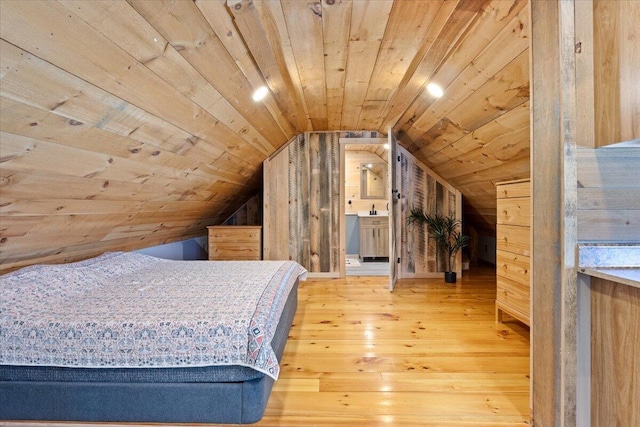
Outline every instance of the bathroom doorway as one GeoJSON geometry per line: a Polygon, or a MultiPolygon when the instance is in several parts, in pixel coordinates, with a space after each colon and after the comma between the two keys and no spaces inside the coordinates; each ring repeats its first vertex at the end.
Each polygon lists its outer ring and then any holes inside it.
{"type": "Polygon", "coordinates": [[[343,217],[342,247],[345,253],[344,276],[390,276],[389,256],[389,214],[388,203],[390,190],[388,176],[389,151],[386,138],[350,138],[340,140],[341,150],[341,160],[342,188],[344,212],[343,217]]]}

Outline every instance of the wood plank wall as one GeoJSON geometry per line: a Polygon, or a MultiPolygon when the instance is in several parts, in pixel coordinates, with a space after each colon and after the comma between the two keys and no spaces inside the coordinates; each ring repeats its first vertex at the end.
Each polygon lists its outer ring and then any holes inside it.
{"type": "Polygon", "coordinates": [[[379,134],[375,132],[309,132],[296,136],[280,151],[264,162],[264,259],[291,259],[297,261],[311,272],[338,276],[340,271],[340,222],[339,213],[341,194],[339,158],[340,154],[339,138],[376,138],[379,134]]]}
{"type": "Polygon", "coordinates": [[[593,83],[595,108],[595,147],[600,147],[623,141],[640,139],[640,84],[638,84],[640,67],[640,26],[637,21],[640,16],[640,3],[636,0],[593,0],[593,49],[594,79],[593,83]]]}
{"type": "Polygon", "coordinates": [[[245,62],[245,75],[227,49],[233,41],[242,41],[238,35],[219,37],[230,18],[222,2],[166,2],[146,2],[2,1],[0,17],[0,130],[1,196],[0,207],[0,272],[39,262],[66,262],[93,256],[109,250],[129,250],[206,235],[206,225],[219,224],[260,188],[260,163],[294,133],[284,119],[271,115],[267,106],[251,102],[252,83],[264,80],[245,62]]]}
{"type": "Polygon", "coordinates": [[[640,239],[640,172],[638,168],[640,164],[640,145],[637,147],[619,148],[578,149],[578,203],[577,208],[578,230],[578,240],[583,241],[636,242],[640,239]]]}
{"type": "MultiPolygon", "coordinates": [[[[461,219],[460,205],[461,201],[461,193],[447,183],[405,149],[399,147],[400,189],[401,198],[400,203],[400,252],[398,256],[401,258],[400,278],[421,277],[433,277],[434,273],[446,271],[446,254],[442,251],[437,250],[434,238],[428,234],[425,225],[415,224],[409,224],[407,219],[412,208],[422,208],[427,212],[435,212],[445,215],[453,215],[461,219]]],[[[460,255],[455,266],[460,272],[460,255]]],[[[434,276],[441,277],[440,273],[434,276]]]]}
{"type": "Polygon", "coordinates": [[[250,198],[250,199],[228,218],[224,221],[223,225],[262,225],[262,213],[263,209],[262,196],[262,191],[250,198]]]}
{"type": "MultiPolygon", "coordinates": [[[[294,259],[313,273],[326,273],[337,276],[340,272],[340,235],[339,206],[342,188],[339,179],[339,138],[377,138],[379,133],[375,132],[320,132],[306,133],[293,138],[284,149],[264,162],[264,259],[294,259]]],[[[444,271],[445,255],[436,253],[434,240],[425,233],[424,228],[416,226],[417,233],[412,232],[413,228],[407,225],[407,217],[411,206],[422,206],[426,209],[461,216],[461,194],[405,150],[400,148],[401,187],[400,192],[402,196],[400,217],[402,234],[400,245],[401,268],[400,277],[430,277],[444,271]]]]}
{"type": "Polygon", "coordinates": [[[591,364],[592,368],[591,381],[591,427],[606,427],[613,426],[628,427],[640,425],[640,364],[638,358],[640,354],[640,289],[598,278],[591,278],[592,337],[591,364]]]}

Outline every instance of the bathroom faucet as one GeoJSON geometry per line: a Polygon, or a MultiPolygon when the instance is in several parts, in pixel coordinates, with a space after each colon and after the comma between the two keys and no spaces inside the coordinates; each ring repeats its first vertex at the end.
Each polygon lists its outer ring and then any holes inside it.
{"type": "Polygon", "coordinates": [[[376,215],[375,206],[376,205],[372,204],[372,209],[370,213],[372,215],[376,215]]]}

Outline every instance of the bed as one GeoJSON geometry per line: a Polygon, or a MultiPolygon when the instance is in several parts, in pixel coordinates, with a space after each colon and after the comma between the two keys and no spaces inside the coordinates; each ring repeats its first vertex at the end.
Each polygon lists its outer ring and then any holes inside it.
{"type": "Polygon", "coordinates": [[[293,261],[171,261],[137,253],[113,252],[88,260],[67,264],[30,266],[0,277],[0,420],[44,420],[138,422],[252,423],[262,418],[271,389],[279,374],[279,364],[296,309],[298,281],[306,279],[306,270],[293,261]]]}

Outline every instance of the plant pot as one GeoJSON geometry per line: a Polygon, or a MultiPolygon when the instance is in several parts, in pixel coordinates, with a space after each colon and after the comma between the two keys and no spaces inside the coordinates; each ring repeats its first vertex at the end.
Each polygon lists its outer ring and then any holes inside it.
{"type": "Polygon", "coordinates": [[[444,273],[445,277],[445,282],[448,283],[456,283],[456,279],[457,273],[455,272],[446,272],[444,273]]]}

